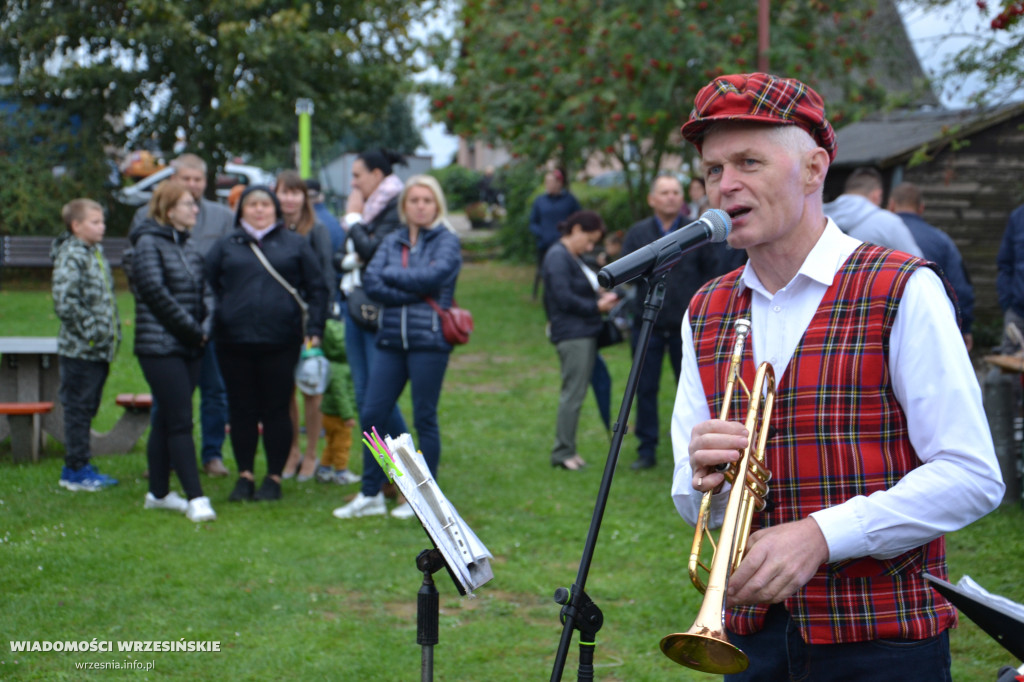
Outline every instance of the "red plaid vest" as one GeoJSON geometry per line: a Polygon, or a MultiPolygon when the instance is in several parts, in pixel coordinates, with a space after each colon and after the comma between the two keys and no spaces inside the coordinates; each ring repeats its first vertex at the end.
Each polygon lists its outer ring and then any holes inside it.
{"type": "MultiPolygon", "coordinates": [[[[889,336],[906,281],[924,261],[870,245],[860,245],[841,268],[814,315],[778,386],[771,423],[778,429],[766,448],[767,467],[773,472],[766,511],[756,515],[752,530],[803,519],[813,512],[842,503],[852,497],[889,489],[919,463],[907,434],[906,418],[893,393],[888,369],[889,336]]],[[[879,638],[924,639],[956,625],[956,610],[922,580],[922,570],[946,579],[944,539],[940,538],[897,557],[881,560],[866,557],[822,565],[810,582],[784,603],[807,642],[815,644],[864,641],[879,638]]],[[[750,290],[739,287],[739,269],[703,287],[691,301],[690,316],[700,376],[713,416],[720,413],[732,345],[734,320],[750,315],[750,290]]],[[[757,632],[762,626],[768,605],[729,608],[726,621],[729,630],[742,634],[757,632]]],[[[746,395],[738,389],[730,417],[742,421],[746,413],[746,395]]],[[[749,338],[742,365],[742,377],[751,382],[755,372],[749,338]]]]}

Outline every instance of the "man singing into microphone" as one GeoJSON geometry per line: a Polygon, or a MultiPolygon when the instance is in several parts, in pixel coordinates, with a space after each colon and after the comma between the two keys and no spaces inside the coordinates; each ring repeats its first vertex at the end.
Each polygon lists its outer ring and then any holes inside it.
{"type": "MultiPolygon", "coordinates": [[[[639,442],[637,458],[630,467],[636,471],[655,467],[660,433],[658,411],[658,397],[664,357],[667,353],[677,384],[680,376],[681,350],[680,325],[690,298],[702,284],[741,265],[746,259],[745,253],[722,243],[714,243],[685,253],[682,258],[667,274],[664,302],[656,320],[646,352],[645,361],[638,380],[635,433],[639,442]]],[[[647,197],[654,214],[634,224],[629,230],[623,244],[623,257],[679,229],[683,222],[681,212],[684,202],[682,185],[676,177],[664,175],[654,179],[647,197]]],[[[647,280],[642,278],[636,281],[638,286],[633,319],[634,330],[632,335],[633,353],[637,353],[636,342],[640,335],[643,307],[647,292],[647,280]]]]}
{"type": "MultiPolygon", "coordinates": [[[[996,508],[1004,490],[975,375],[958,330],[956,314],[935,267],[920,259],[845,236],[822,211],[822,187],[837,146],[820,95],[799,81],[759,73],[718,77],[700,91],[681,134],[699,150],[711,205],[731,215],[730,246],[747,250],[747,265],[705,285],[692,300],[682,326],[683,366],[672,423],[675,470],[671,495],[680,514],[693,525],[703,493],[714,490],[712,524],[720,522],[729,487],[716,465],[735,461],[748,440],[742,422],[712,419],[720,412],[735,319],[744,317],[753,321],[740,372],[749,383],[757,363],[771,362],[778,384],[772,423],[778,430],[766,445],[766,465],[773,473],[765,511],[756,513],[746,555],[728,583],[726,625],[730,641],[748,654],[751,667],[727,680],[951,680],[948,629],[956,624],[955,608],[927,585],[921,572],[947,578],[943,534],[959,529],[996,508]]],[[[730,414],[742,420],[746,401],[737,398],[730,414]]]]}

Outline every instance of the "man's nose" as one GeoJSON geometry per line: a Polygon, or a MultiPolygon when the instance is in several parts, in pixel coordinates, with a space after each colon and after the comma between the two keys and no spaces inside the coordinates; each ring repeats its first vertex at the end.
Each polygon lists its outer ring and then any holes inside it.
{"type": "Polygon", "coordinates": [[[719,180],[718,186],[720,191],[724,194],[734,191],[740,186],[740,172],[728,165],[723,167],[719,180]]]}

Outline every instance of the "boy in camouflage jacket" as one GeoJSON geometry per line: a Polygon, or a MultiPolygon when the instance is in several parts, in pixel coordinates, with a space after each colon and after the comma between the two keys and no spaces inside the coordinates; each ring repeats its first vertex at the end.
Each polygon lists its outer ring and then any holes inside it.
{"type": "Polygon", "coordinates": [[[60,357],[60,381],[59,398],[63,407],[66,454],[60,485],[70,490],[94,491],[118,483],[115,479],[101,474],[91,465],[90,436],[91,423],[99,408],[102,391],[121,338],[120,322],[114,294],[112,273],[100,245],[105,229],[102,207],[91,199],[76,199],[63,206],[62,215],[67,231],[55,240],[51,252],[54,263],[52,293],[56,313],[61,323],[58,339],[58,353],[60,357]]]}

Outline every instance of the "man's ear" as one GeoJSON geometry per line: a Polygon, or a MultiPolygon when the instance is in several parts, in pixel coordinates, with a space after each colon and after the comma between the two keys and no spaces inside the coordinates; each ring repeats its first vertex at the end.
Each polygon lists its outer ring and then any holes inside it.
{"type": "Polygon", "coordinates": [[[804,164],[805,186],[807,194],[818,192],[823,187],[830,163],[828,154],[822,147],[818,147],[804,155],[804,164]]]}

